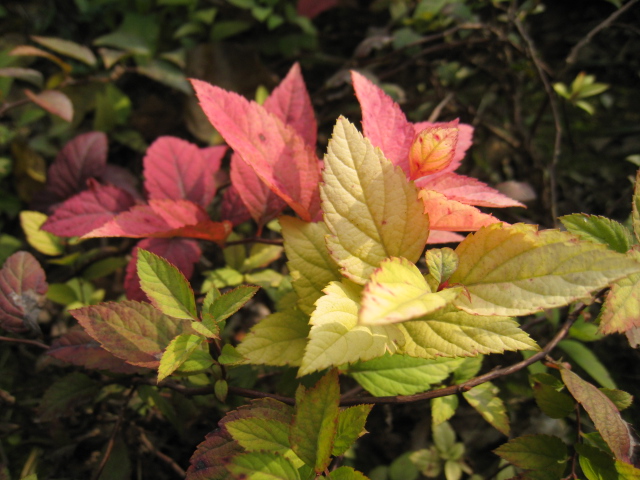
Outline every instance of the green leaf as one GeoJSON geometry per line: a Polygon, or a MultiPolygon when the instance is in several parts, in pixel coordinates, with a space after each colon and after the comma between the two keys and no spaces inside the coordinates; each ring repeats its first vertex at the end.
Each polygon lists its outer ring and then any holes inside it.
{"type": "Polygon", "coordinates": [[[430,403],[432,414],[432,424],[434,426],[449,420],[455,413],[459,404],[459,400],[457,395],[450,395],[443,397],[438,397],[431,399],[430,403]]]}
{"type": "Polygon", "coordinates": [[[17,251],[21,248],[22,244],[19,239],[10,235],[6,234],[0,234],[0,267],[3,265],[7,258],[17,251]]]}
{"type": "Polygon", "coordinates": [[[239,354],[236,348],[229,344],[225,344],[222,348],[221,353],[217,360],[222,365],[237,365],[248,362],[241,354],[239,354]]]}
{"type": "Polygon", "coordinates": [[[202,292],[208,292],[212,287],[221,288],[236,286],[243,283],[244,278],[242,274],[233,268],[227,267],[223,267],[212,271],[205,272],[207,276],[202,286],[202,292]]]}
{"type": "Polygon", "coordinates": [[[579,443],[575,443],[576,450],[579,454],[579,463],[587,480],[619,480],[618,472],[616,471],[614,458],[610,455],[595,447],[579,443]]]}
{"type": "Polygon", "coordinates": [[[401,322],[425,316],[443,308],[452,302],[461,291],[460,287],[433,292],[419,270],[414,264],[403,258],[393,257],[381,261],[379,268],[373,272],[363,291],[359,316],[359,323],[363,325],[381,325],[401,322]]]}
{"type": "Polygon", "coordinates": [[[456,357],[475,356],[479,354],[502,353],[506,350],[539,350],[537,344],[523,331],[519,327],[518,323],[510,318],[497,316],[485,317],[471,314],[458,310],[453,307],[447,307],[426,317],[425,320],[410,321],[397,325],[405,331],[406,342],[402,349],[402,353],[421,358],[434,358],[439,356],[456,357]]]}
{"type": "Polygon", "coordinates": [[[464,358],[461,364],[454,370],[453,375],[453,384],[460,384],[465,382],[476,376],[482,367],[482,365],[484,358],[481,354],[480,356],[464,358]]]}
{"type": "Polygon", "coordinates": [[[450,282],[464,284],[467,294],[458,297],[455,304],[468,312],[483,315],[525,315],[549,308],[565,305],[576,299],[588,296],[591,291],[603,288],[613,281],[639,271],[640,264],[619,253],[611,251],[603,245],[580,240],[569,233],[552,230],[537,231],[535,226],[522,224],[508,225],[499,223],[482,228],[462,241],[456,250],[460,261],[458,269],[451,277],[450,282]]]}
{"type": "Polygon", "coordinates": [[[81,405],[89,402],[97,395],[100,390],[100,384],[83,373],[75,372],[67,375],[55,381],[47,390],[42,398],[39,408],[39,416],[41,421],[51,421],[66,415],[81,405]]]}
{"type": "Polygon", "coordinates": [[[226,468],[234,475],[234,478],[245,478],[253,480],[301,480],[297,470],[289,460],[284,457],[274,453],[258,452],[251,452],[233,456],[226,468]]]}
{"type": "Polygon", "coordinates": [[[32,35],[31,38],[36,42],[56,52],[78,60],[90,66],[95,66],[97,62],[96,57],[90,49],[84,46],[71,41],[59,38],[47,37],[43,37],[32,35]]]}
{"type": "Polygon", "coordinates": [[[282,254],[283,246],[255,243],[257,244],[252,245],[248,257],[244,260],[239,270],[242,274],[256,269],[265,267],[280,258],[282,254]]]}
{"type": "Polygon", "coordinates": [[[592,420],[596,429],[610,448],[616,458],[629,464],[635,442],[632,437],[627,424],[621,417],[619,412],[611,400],[593,385],[583,380],[576,374],[565,368],[561,368],[560,373],[565,384],[575,399],[581,404],[592,420]]]}
{"type": "Polygon", "coordinates": [[[365,475],[358,471],[357,471],[350,467],[346,466],[341,466],[334,470],[329,473],[329,479],[334,480],[369,480],[365,475]]]}
{"type": "Polygon", "coordinates": [[[462,363],[462,359],[445,358],[427,359],[411,357],[397,354],[393,355],[387,354],[383,356],[367,361],[355,363],[349,367],[348,373],[361,385],[374,396],[410,395],[429,390],[431,385],[441,382],[445,379],[462,363]]]}
{"type": "Polygon", "coordinates": [[[535,478],[554,480],[561,478],[566,467],[567,459],[567,447],[558,437],[546,435],[528,435],[513,439],[497,448],[494,452],[498,455],[514,465],[521,468],[538,472],[543,475],[535,478]]]}
{"type": "Polygon", "coordinates": [[[435,478],[442,472],[443,463],[439,453],[435,447],[430,447],[432,448],[416,450],[410,454],[410,459],[423,475],[430,478],[435,478]]]}
{"type": "Polygon", "coordinates": [[[483,418],[503,434],[508,436],[510,431],[509,421],[505,406],[501,398],[498,397],[499,389],[492,382],[486,382],[470,389],[462,394],[469,404],[480,413],[483,418]]]}
{"type": "Polygon", "coordinates": [[[243,340],[237,347],[237,353],[247,359],[248,363],[280,366],[285,365],[297,366],[301,364],[310,328],[308,316],[296,309],[291,309],[272,314],[263,319],[254,326],[243,340]]]}
{"type": "Polygon", "coordinates": [[[226,293],[213,302],[209,309],[209,313],[212,315],[216,322],[220,322],[225,320],[243,307],[255,294],[259,289],[259,287],[253,286],[240,286],[226,293]]]}
{"type": "Polygon", "coordinates": [[[322,206],[325,221],[331,233],[326,241],[331,255],[340,266],[343,275],[359,284],[364,284],[383,259],[393,256],[403,257],[415,263],[421,255],[429,233],[428,216],[423,213],[423,205],[418,199],[416,187],[406,179],[405,173],[385,158],[380,150],[375,148],[344,118],[340,117],[337,122],[324,159],[323,182],[321,189],[322,206]]]}
{"type": "Polygon", "coordinates": [[[296,401],[295,412],[290,432],[289,439],[292,448],[299,457],[317,473],[324,471],[329,465],[336,435],[339,415],[339,403],[340,391],[337,371],[334,369],[321,378],[315,386],[307,390],[303,385],[299,386],[296,392],[296,401]]]}
{"type": "Polygon", "coordinates": [[[412,452],[407,452],[394,459],[389,468],[389,476],[390,480],[417,480],[419,476],[419,472],[418,469],[412,461],[410,456],[412,452]]]}
{"type": "Polygon", "coordinates": [[[61,255],[64,251],[64,244],[62,239],[55,235],[40,229],[47,219],[47,215],[34,211],[27,211],[20,212],[20,221],[22,228],[25,233],[27,241],[32,247],[41,253],[53,256],[61,255]]]}
{"type": "Polygon", "coordinates": [[[456,435],[450,424],[447,422],[443,422],[439,424],[434,426],[432,430],[434,444],[440,453],[445,453],[451,450],[454,446],[456,442],[456,435]]]}
{"type": "Polygon", "coordinates": [[[220,402],[225,403],[228,393],[228,382],[223,379],[217,379],[214,385],[214,392],[215,396],[220,402]]]}
{"type": "Polygon", "coordinates": [[[633,402],[633,396],[627,392],[618,389],[600,388],[599,390],[607,396],[614,404],[619,411],[622,411],[631,406],[633,402]]]}
{"type": "Polygon", "coordinates": [[[205,337],[215,339],[219,338],[220,329],[216,323],[212,320],[205,324],[204,320],[201,322],[197,321],[191,322],[191,328],[196,332],[205,337]]]}
{"type": "Polygon", "coordinates": [[[355,442],[358,438],[367,433],[364,427],[368,416],[373,407],[372,403],[367,405],[358,405],[350,407],[339,412],[338,422],[336,435],[332,451],[332,455],[337,457],[343,455],[355,442]]]}
{"type": "Polygon", "coordinates": [[[560,391],[564,388],[563,383],[555,377],[549,374],[543,373],[538,373],[529,377],[530,383],[532,387],[535,400],[537,404],[545,415],[555,419],[564,418],[574,411],[575,404],[572,398],[568,395],[560,391]]]}
{"type": "Polygon", "coordinates": [[[88,280],[92,280],[105,277],[126,266],[128,262],[127,258],[123,257],[109,257],[98,261],[88,266],[82,273],[82,277],[88,280]]]}
{"type": "Polygon", "coordinates": [[[163,258],[143,249],[138,249],[137,271],[142,289],[149,297],[154,306],[167,315],[182,319],[197,320],[197,314],[194,294],[189,283],[180,270],[163,258]]]}
{"type": "Polygon", "coordinates": [[[176,372],[182,375],[194,375],[205,371],[214,365],[214,361],[209,352],[204,349],[196,349],[191,354],[178,368],[176,372]]]}
{"type": "Polygon", "coordinates": [[[426,253],[426,261],[430,276],[434,279],[437,284],[440,285],[448,280],[458,267],[459,261],[457,255],[453,249],[446,247],[439,249],[429,249],[426,253]]]}
{"type": "Polygon", "coordinates": [[[615,467],[620,476],[620,480],[637,480],[640,476],[640,469],[636,468],[632,465],[628,463],[622,462],[616,459],[615,463],[615,467]]]}
{"type": "Polygon", "coordinates": [[[558,347],[564,351],[578,365],[583,369],[595,380],[602,386],[606,388],[615,389],[616,385],[605,366],[600,361],[590,349],[580,342],[573,340],[564,340],[558,343],[558,347]]]}
{"type": "Polygon", "coordinates": [[[368,360],[382,356],[386,351],[395,352],[404,341],[402,332],[396,325],[370,326],[358,325],[358,315],[361,287],[348,281],[332,282],[324,289],[325,295],[316,302],[317,306],[311,317],[311,330],[299,373],[303,375],[332,366],[336,366],[361,360],[368,360]]]}
{"type": "Polygon", "coordinates": [[[637,171],[633,197],[632,202],[632,224],[636,239],[640,241],[640,170],[637,171]]]}
{"type": "Polygon", "coordinates": [[[631,235],[628,229],[620,223],[605,217],[585,214],[574,214],[564,216],[559,218],[562,223],[568,231],[583,239],[606,245],[610,248],[620,253],[626,253],[629,249],[632,242],[631,235]]]}
{"type": "Polygon", "coordinates": [[[291,274],[293,286],[299,297],[298,306],[304,313],[311,314],[315,308],[315,302],[323,295],[322,290],[332,281],[340,279],[339,268],[331,257],[324,238],[330,233],[324,222],[310,223],[290,216],[283,216],[279,219],[284,240],[284,246],[288,261],[287,265],[291,274]]]}
{"type": "MultiPolygon", "coordinates": [[[[613,283],[606,297],[598,318],[600,325],[600,329],[601,334],[621,333],[640,326],[640,273],[634,273],[613,283]]],[[[634,248],[627,254],[638,262],[640,259],[640,252],[634,248]]]]}
{"type": "Polygon", "coordinates": [[[184,363],[189,357],[202,343],[203,337],[197,335],[187,334],[183,334],[174,338],[169,344],[160,361],[158,372],[158,377],[157,382],[161,381],[172,373],[184,363]]]}

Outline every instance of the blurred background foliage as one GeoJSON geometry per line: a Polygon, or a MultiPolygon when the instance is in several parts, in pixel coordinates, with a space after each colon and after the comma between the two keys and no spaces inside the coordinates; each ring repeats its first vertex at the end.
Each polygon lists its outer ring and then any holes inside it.
{"type": "MultiPolygon", "coordinates": [[[[140,176],[143,151],[158,136],[172,134],[206,145],[222,142],[200,111],[187,78],[199,78],[259,100],[283,77],[294,62],[300,62],[315,107],[320,130],[318,149],[322,153],[338,114],[359,122],[359,109],[349,82],[349,69],[356,69],[381,85],[400,104],[411,121],[458,119],[475,127],[474,144],[460,171],[485,181],[526,203],[528,208],[497,213],[503,220],[532,222],[551,228],[558,216],[580,211],[627,221],[634,174],[640,164],[640,9],[637,0],[586,0],[579,3],[548,0],[297,0],[5,0],[0,6],[0,265],[12,252],[28,247],[19,219],[20,211],[37,209],[33,198],[46,182],[47,167],[67,140],[85,131],[98,130],[109,134],[109,161],[140,176]]],[[[0,464],[9,465],[0,478],[19,478],[37,469],[44,478],[82,478],[101,461],[109,427],[121,410],[124,387],[116,382],[93,403],[87,404],[97,386],[92,376],[76,373],[78,411],[40,411],[41,420],[33,421],[33,413],[49,381],[49,367],[22,346],[0,350],[0,423],[0,464]]],[[[405,480],[418,477],[418,464],[424,472],[455,478],[435,467],[450,459],[461,476],[471,468],[483,478],[509,478],[510,469],[499,472],[485,453],[505,440],[468,407],[461,407],[451,423],[466,447],[461,450],[445,430],[431,432],[427,404],[375,408],[369,434],[347,460],[377,479],[405,480]],[[409,452],[431,446],[433,434],[436,448],[412,462],[409,452]]],[[[126,414],[132,425],[119,434],[101,478],[179,478],[193,450],[226,408],[209,396],[187,398],[175,392],[166,395],[147,385],[139,390],[140,405],[126,414]]],[[[638,352],[617,348],[625,342],[614,336],[594,345],[593,325],[582,322],[562,351],[604,387],[610,381],[639,395],[638,352]]],[[[501,381],[502,395],[509,406],[516,435],[532,431],[571,435],[562,422],[531,413],[535,408],[525,374],[501,381]]],[[[93,278],[78,278],[60,274],[53,263],[43,265],[66,282],[64,306],[99,302],[122,277],[122,261],[93,278]]],[[[531,320],[531,333],[537,338],[551,337],[563,312],[552,311],[531,320]]],[[[516,353],[485,361],[485,368],[518,360],[516,353]]],[[[639,409],[633,406],[626,413],[637,426],[639,409]]],[[[50,321],[64,314],[60,306],[50,308],[50,321]]],[[[250,386],[257,378],[249,372],[243,382],[250,386]]]]}

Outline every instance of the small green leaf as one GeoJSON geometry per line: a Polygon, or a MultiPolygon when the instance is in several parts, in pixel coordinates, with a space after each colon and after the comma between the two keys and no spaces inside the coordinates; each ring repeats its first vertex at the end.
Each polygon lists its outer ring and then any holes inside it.
{"type": "Polygon", "coordinates": [[[540,479],[556,480],[560,478],[565,470],[567,461],[567,447],[558,437],[546,435],[528,435],[513,439],[497,448],[494,452],[498,455],[514,465],[521,468],[541,473],[540,479]]]}
{"type": "Polygon", "coordinates": [[[202,286],[202,292],[208,292],[213,287],[218,288],[218,289],[240,285],[244,279],[243,275],[235,269],[228,267],[224,267],[211,271],[205,272],[207,276],[202,286]]]}
{"type": "Polygon", "coordinates": [[[213,302],[208,312],[212,315],[216,322],[220,322],[225,320],[244,306],[255,294],[259,289],[259,287],[253,286],[240,286],[226,293],[213,302]]]}
{"type": "Polygon", "coordinates": [[[537,404],[545,415],[555,419],[564,418],[574,411],[575,404],[572,398],[568,395],[560,391],[563,387],[563,383],[551,375],[544,373],[539,373],[530,376],[530,383],[532,387],[535,400],[537,404]]]}
{"type": "Polygon", "coordinates": [[[606,388],[615,389],[616,385],[606,368],[589,348],[577,341],[573,340],[563,340],[558,345],[573,361],[583,369],[595,380],[602,386],[606,388]]]}
{"type": "Polygon", "coordinates": [[[356,405],[340,411],[338,421],[337,431],[332,451],[332,455],[337,457],[342,455],[354,444],[356,440],[367,432],[364,427],[368,416],[373,407],[372,403],[367,405],[356,405]]]}
{"type": "Polygon", "coordinates": [[[189,283],[182,273],[173,265],[161,257],[143,249],[138,249],[137,270],[142,290],[148,295],[155,307],[167,315],[182,319],[197,320],[197,314],[194,294],[189,283]]]}
{"type": "Polygon", "coordinates": [[[430,402],[432,414],[432,425],[438,425],[448,420],[454,415],[459,403],[458,395],[447,395],[449,396],[433,398],[430,402]]]}
{"type": "Polygon", "coordinates": [[[616,471],[614,458],[610,455],[595,447],[586,444],[576,443],[575,446],[576,450],[579,454],[579,463],[587,480],[619,480],[618,472],[616,471]]]}
{"type": "Polygon", "coordinates": [[[443,422],[439,424],[434,426],[432,431],[434,443],[439,452],[443,453],[443,454],[451,450],[456,442],[456,436],[455,432],[451,426],[448,422],[443,422]]]}
{"type": "Polygon", "coordinates": [[[442,470],[443,466],[443,462],[438,451],[435,447],[430,447],[432,448],[416,450],[410,454],[410,459],[423,475],[430,478],[438,477],[442,470]]]}
{"type": "Polygon", "coordinates": [[[31,38],[36,42],[58,53],[78,60],[90,66],[95,66],[97,61],[96,57],[91,50],[87,47],[65,39],[49,37],[44,37],[32,35],[31,38]]]}
{"type": "Polygon", "coordinates": [[[197,349],[191,353],[191,354],[184,363],[182,363],[176,371],[179,375],[193,375],[204,372],[214,365],[214,361],[209,352],[203,349],[197,349]]]}
{"type": "Polygon", "coordinates": [[[484,358],[482,355],[479,355],[475,357],[464,358],[462,363],[454,370],[453,375],[453,380],[454,384],[460,384],[465,382],[476,376],[482,367],[482,365],[484,358]]]}
{"type": "Polygon", "coordinates": [[[227,468],[235,478],[245,478],[255,480],[301,480],[298,471],[288,459],[275,453],[257,452],[250,452],[232,457],[229,464],[227,464],[227,468]]]}
{"type": "Polygon", "coordinates": [[[5,260],[21,248],[22,244],[20,240],[15,237],[7,234],[0,234],[0,267],[4,264],[5,260]]]}
{"type": "Polygon", "coordinates": [[[219,328],[217,324],[212,321],[207,324],[203,322],[193,321],[195,322],[191,322],[191,328],[196,332],[206,337],[215,339],[219,338],[219,328]]]}
{"type": "Polygon", "coordinates": [[[581,238],[606,245],[613,250],[622,253],[626,253],[629,249],[632,241],[630,232],[625,226],[620,223],[605,217],[585,214],[573,214],[560,217],[560,220],[567,230],[581,238]]]}
{"type": "Polygon", "coordinates": [[[447,281],[455,271],[457,269],[459,261],[457,255],[453,249],[447,247],[439,249],[429,249],[426,253],[426,261],[430,276],[434,279],[437,284],[440,285],[447,281]]]}
{"type": "Polygon", "coordinates": [[[20,213],[20,221],[22,228],[25,233],[28,243],[35,249],[41,253],[53,256],[61,255],[64,251],[64,242],[60,237],[40,229],[47,219],[47,215],[34,211],[27,211],[25,210],[20,213]]]}
{"type": "Polygon", "coordinates": [[[394,460],[389,467],[389,476],[390,480],[417,480],[419,476],[419,472],[417,468],[410,458],[411,452],[406,453],[401,455],[394,460]]]}
{"type": "Polygon", "coordinates": [[[161,358],[158,370],[158,383],[172,373],[184,363],[189,357],[203,342],[203,337],[197,335],[187,334],[183,334],[177,336],[170,342],[161,358]]]}
{"type": "Polygon", "coordinates": [[[631,406],[634,397],[630,394],[622,390],[605,388],[600,388],[600,391],[606,395],[614,404],[619,411],[622,411],[631,406]]]}
{"type": "Polygon", "coordinates": [[[509,419],[502,399],[498,397],[499,389],[495,385],[490,382],[486,382],[470,389],[462,394],[469,404],[480,413],[483,418],[503,434],[508,436],[510,431],[509,419]]]}
{"type": "Polygon", "coordinates": [[[82,273],[82,277],[88,280],[92,280],[105,277],[126,266],[129,261],[124,257],[110,257],[98,261],[88,266],[82,273]]]}
{"type": "Polygon", "coordinates": [[[334,470],[329,473],[329,479],[334,480],[369,480],[365,475],[360,472],[355,470],[351,467],[345,466],[341,466],[334,470]]]}
{"type": "Polygon", "coordinates": [[[39,408],[40,421],[52,421],[66,415],[73,410],[83,404],[90,402],[100,392],[100,384],[81,372],[74,372],[63,377],[55,381],[47,390],[42,398],[39,408]]]}
{"type": "Polygon", "coordinates": [[[239,354],[236,348],[229,344],[225,344],[222,348],[221,353],[217,360],[222,365],[238,365],[246,362],[246,358],[239,354]]]}
{"type": "Polygon", "coordinates": [[[214,393],[216,397],[220,402],[224,403],[226,400],[228,392],[228,384],[226,380],[222,379],[217,379],[214,385],[214,393]]]}
{"type": "Polygon", "coordinates": [[[280,258],[282,256],[283,246],[256,243],[250,248],[249,256],[243,262],[239,270],[242,274],[259,268],[263,268],[280,258]]]}

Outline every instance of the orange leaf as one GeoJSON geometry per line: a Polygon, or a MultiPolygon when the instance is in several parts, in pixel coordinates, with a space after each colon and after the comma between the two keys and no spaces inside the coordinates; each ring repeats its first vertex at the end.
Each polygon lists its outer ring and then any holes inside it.
{"type": "Polygon", "coordinates": [[[448,127],[434,127],[426,129],[420,132],[410,148],[409,155],[410,177],[412,180],[444,170],[453,161],[458,135],[458,127],[457,125],[448,127]]]}

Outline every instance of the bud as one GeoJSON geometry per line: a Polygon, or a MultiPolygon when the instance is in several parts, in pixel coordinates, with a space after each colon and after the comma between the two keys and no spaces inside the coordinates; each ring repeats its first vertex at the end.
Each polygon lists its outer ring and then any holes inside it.
{"type": "Polygon", "coordinates": [[[415,180],[424,176],[436,173],[442,171],[450,164],[454,157],[458,136],[458,126],[447,126],[445,127],[430,127],[419,132],[410,149],[409,156],[410,176],[411,180],[415,180]]]}

